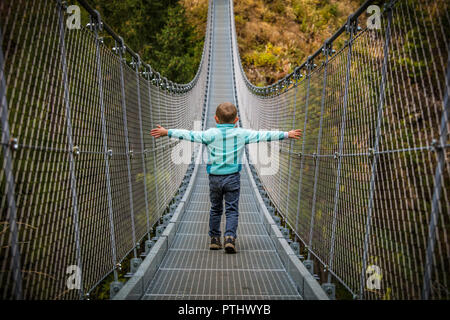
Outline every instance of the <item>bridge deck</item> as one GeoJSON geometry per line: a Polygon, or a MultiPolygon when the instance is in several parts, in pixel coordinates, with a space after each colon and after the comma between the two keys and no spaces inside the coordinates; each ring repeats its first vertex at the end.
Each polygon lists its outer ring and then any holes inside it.
{"type": "MultiPolygon", "coordinates": [[[[292,280],[283,265],[274,245],[265,228],[250,186],[249,177],[244,169],[241,173],[240,211],[237,244],[238,254],[226,254],[223,250],[211,252],[208,248],[209,244],[208,227],[210,203],[208,181],[205,165],[200,165],[192,196],[181,219],[175,238],[142,299],[301,299],[292,280]]],[[[225,101],[234,101],[231,59],[229,9],[227,1],[216,1],[214,11],[214,31],[213,41],[214,53],[212,58],[207,127],[215,126],[213,115],[218,104],[225,101]]],[[[222,233],[224,229],[225,215],[222,215],[222,233]]]]}
{"type": "MultiPolygon", "coordinates": [[[[275,247],[265,229],[250,188],[247,175],[243,173],[241,179],[240,213],[237,244],[238,254],[226,254],[224,250],[212,251],[208,250],[209,240],[208,232],[209,210],[210,205],[209,200],[207,175],[203,164],[200,168],[191,199],[181,220],[173,244],[169,249],[146,293],[144,299],[272,299],[296,299],[300,298],[276,251],[275,247]]],[[[224,230],[225,217],[223,215],[222,224],[222,230],[224,230]]]]}

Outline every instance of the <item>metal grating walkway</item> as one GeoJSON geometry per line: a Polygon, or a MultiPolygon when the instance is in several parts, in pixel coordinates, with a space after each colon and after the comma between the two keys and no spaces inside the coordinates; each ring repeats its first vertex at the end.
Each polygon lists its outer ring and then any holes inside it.
{"type": "MultiPolygon", "coordinates": [[[[249,178],[245,170],[241,171],[241,185],[240,212],[237,243],[238,254],[228,255],[223,250],[210,252],[208,231],[209,211],[210,206],[208,180],[205,165],[200,165],[192,196],[181,219],[176,236],[142,299],[301,299],[292,280],[286,271],[271,239],[266,231],[249,183],[249,178]]],[[[228,0],[215,1],[214,10],[214,30],[213,41],[214,53],[212,57],[210,94],[207,118],[207,128],[215,125],[213,115],[218,104],[225,101],[234,101],[231,59],[231,48],[229,11],[228,0]]],[[[224,229],[225,215],[222,215],[222,232],[224,229]]]]}
{"type": "MultiPolygon", "coordinates": [[[[242,171],[241,178],[243,183],[241,187],[240,210],[237,245],[238,253],[233,255],[227,254],[222,250],[213,252],[208,249],[209,241],[208,230],[209,208],[209,194],[204,191],[208,189],[205,165],[201,165],[191,199],[181,220],[173,243],[162,262],[143,299],[300,299],[293,282],[287,273],[276,251],[274,244],[264,228],[261,216],[257,210],[256,203],[252,197],[247,174],[242,171]]],[[[222,220],[222,230],[224,230],[225,214],[222,220]]]]}

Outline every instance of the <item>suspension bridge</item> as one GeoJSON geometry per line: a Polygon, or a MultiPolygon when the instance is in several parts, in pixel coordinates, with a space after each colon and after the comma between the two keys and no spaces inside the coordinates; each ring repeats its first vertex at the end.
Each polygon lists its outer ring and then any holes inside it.
{"type": "Polygon", "coordinates": [[[380,7],[367,0],[313,55],[278,82],[263,88],[250,83],[242,68],[234,19],[233,0],[209,0],[203,54],[196,76],[187,84],[173,83],[146,64],[85,0],[75,1],[84,21],[79,28],[69,28],[70,6],[62,0],[2,1],[0,5],[0,89],[2,134],[1,143],[0,296],[4,299],[88,299],[95,296],[100,284],[108,283],[111,299],[336,299],[450,299],[449,121],[449,13],[447,1],[385,1],[380,7]],[[172,160],[183,141],[151,138],[149,131],[157,125],[193,130],[196,122],[204,129],[214,126],[213,114],[219,102],[232,101],[239,109],[240,126],[257,130],[304,130],[301,142],[284,141],[268,143],[269,165],[246,150],[241,176],[240,213],[236,255],[208,250],[209,189],[202,144],[192,147],[186,163],[172,160]],[[263,173],[274,162],[277,170],[270,174],[263,173]],[[366,15],[378,8],[380,15],[366,15]]]}

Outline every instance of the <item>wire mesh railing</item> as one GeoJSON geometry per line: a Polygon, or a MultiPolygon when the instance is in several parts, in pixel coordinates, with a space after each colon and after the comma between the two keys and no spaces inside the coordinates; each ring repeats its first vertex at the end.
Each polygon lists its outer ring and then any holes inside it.
{"type": "MultiPolygon", "coordinates": [[[[292,73],[272,86],[261,88],[253,86],[247,79],[241,65],[233,18],[232,23],[233,62],[236,94],[243,125],[253,129],[303,129],[303,140],[298,143],[282,141],[273,160],[280,164],[276,175],[259,175],[275,207],[307,250],[309,260],[314,257],[326,271],[357,297],[367,299],[386,299],[449,298],[449,154],[449,3],[441,1],[386,1],[377,27],[365,23],[363,14],[373,1],[368,1],[315,53],[292,73]]],[[[152,139],[146,132],[157,123],[170,127],[191,128],[202,116],[211,50],[211,15],[209,11],[202,62],[192,83],[181,85],[170,82],[142,62],[84,1],[78,1],[83,23],[79,29],[68,28],[68,7],[61,1],[22,1],[0,2],[0,88],[2,135],[1,145],[0,291],[2,299],[56,299],[81,298],[108,274],[117,272],[121,262],[150,231],[176,193],[187,167],[170,162],[171,152],[178,142],[152,139]],[[81,273],[80,291],[68,286],[72,266],[81,273]]],[[[264,165],[256,161],[255,166],[261,174],[264,165]]]]}
{"type": "Polygon", "coordinates": [[[279,143],[279,152],[270,156],[280,164],[276,174],[265,175],[261,172],[265,165],[250,155],[273,205],[295,237],[303,243],[309,260],[315,258],[330,283],[332,276],[345,286],[357,299],[450,299],[450,278],[449,141],[449,29],[450,23],[448,1],[384,1],[381,6],[370,7],[374,1],[366,1],[322,47],[292,73],[273,85],[263,88],[252,85],[245,76],[240,59],[233,17],[232,21],[233,53],[237,95],[243,125],[253,129],[304,130],[301,142],[271,142],[272,147],[279,143]],[[366,18],[364,12],[378,9],[379,13],[366,18]]]}
{"type": "Polygon", "coordinates": [[[195,121],[201,121],[209,69],[211,16],[209,11],[202,58],[195,78],[189,84],[176,84],[162,77],[140,59],[85,1],[79,1],[72,7],[61,1],[1,1],[0,6],[0,40],[2,146],[0,244],[0,298],[5,299],[59,299],[82,298],[111,271],[117,281],[117,271],[122,260],[136,249],[138,242],[147,237],[177,192],[189,164],[174,164],[170,154],[178,142],[152,139],[148,132],[155,124],[192,129],[195,121]],[[77,272],[76,290],[67,283],[73,283],[73,270],[77,272]],[[77,28],[75,13],[79,15],[81,23],[77,28]]]}

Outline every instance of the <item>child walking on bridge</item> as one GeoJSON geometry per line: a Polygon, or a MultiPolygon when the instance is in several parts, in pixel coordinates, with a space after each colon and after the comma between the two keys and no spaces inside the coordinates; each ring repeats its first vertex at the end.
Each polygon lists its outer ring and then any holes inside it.
{"type": "Polygon", "coordinates": [[[217,128],[211,128],[205,131],[191,131],[179,129],[166,129],[158,125],[157,128],[151,130],[151,135],[156,138],[166,136],[206,144],[208,152],[207,171],[209,175],[210,201],[211,205],[209,226],[210,250],[222,249],[220,224],[223,211],[223,199],[225,199],[226,224],[224,236],[225,253],[236,253],[235,243],[239,213],[240,181],[240,172],[242,165],[241,160],[245,144],[281,140],[288,138],[300,140],[301,134],[300,129],[287,132],[277,131],[256,131],[235,127],[238,120],[237,109],[231,102],[225,102],[218,106],[214,117],[217,124],[217,128]]]}

